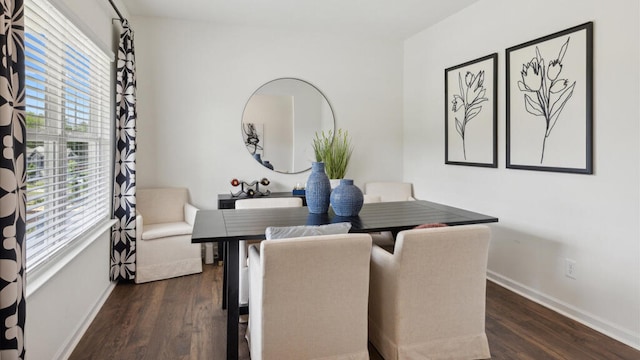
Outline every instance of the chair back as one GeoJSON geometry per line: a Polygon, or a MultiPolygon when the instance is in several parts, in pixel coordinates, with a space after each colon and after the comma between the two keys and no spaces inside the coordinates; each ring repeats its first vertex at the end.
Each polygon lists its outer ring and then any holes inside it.
{"type": "Polygon", "coordinates": [[[286,197],[278,198],[265,197],[261,198],[241,199],[235,202],[235,209],[258,209],[269,208],[292,207],[303,207],[302,199],[298,197],[286,197]]]}
{"type": "Polygon", "coordinates": [[[169,188],[138,188],[136,191],[136,208],[144,217],[145,224],[155,224],[173,222],[184,221],[184,205],[189,202],[189,194],[187,188],[167,187],[169,188]]]}
{"type": "Polygon", "coordinates": [[[403,201],[412,200],[413,198],[412,183],[396,182],[372,182],[365,184],[365,194],[368,195],[379,196],[382,202],[403,201]]]}
{"type": "Polygon", "coordinates": [[[376,203],[381,202],[381,197],[378,195],[363,194],[363,202],[364,204],[371,203],[376,203]]]}
{"type": "Polygon", "coordinates": [[[250,342],[252,359],[368,359],[367,342],[367,312],[371,237],[367,234],[342,234],[304,237],[262,241],[259,254],[253,248],[250,252],[251,286],[250,317],[250,342]],[[253,264],[258,255],[260,263],[253,264]]]}

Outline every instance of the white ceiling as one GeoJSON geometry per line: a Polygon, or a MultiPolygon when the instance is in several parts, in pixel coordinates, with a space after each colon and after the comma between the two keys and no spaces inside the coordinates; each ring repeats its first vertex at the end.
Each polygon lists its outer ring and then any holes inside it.
{"type": "Polygon", "coordinates": [[[478,0],[179,0],[127,0],[122,1],[133,16],[163,17],[207,21],[228,25],[264,27],[286,29],[294,29],[300,31],[327,31],[366,35],[383,36],[398,39],[405,39],[451,15],[478,0]]]}

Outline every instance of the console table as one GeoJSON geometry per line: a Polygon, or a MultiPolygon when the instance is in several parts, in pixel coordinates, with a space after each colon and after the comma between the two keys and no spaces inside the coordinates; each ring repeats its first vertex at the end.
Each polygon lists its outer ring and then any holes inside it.
{"type": "Polygon", "coordinates": [[[303,206],[306,206],[306,199],[304,195],[293,195],[291,191],[287,192],[273,192],[266,196],[259,196],[249,197],[245,195],[241,196],[235,197],[230,194],[218,194],[218,209],[235,209],[235,202],[240,199],[257,198],[267,198],[296,197],[300,197],[303,202],[303,206]]]}

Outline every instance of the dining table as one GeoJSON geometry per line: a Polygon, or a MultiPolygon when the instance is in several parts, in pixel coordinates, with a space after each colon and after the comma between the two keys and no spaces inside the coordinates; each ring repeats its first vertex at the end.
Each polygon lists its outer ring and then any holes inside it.
{"type": "Polygon", "coordinates": [[[451,206],[423,200],[413,201],[381,202],[364,204],[358,215],[353,217],[343,217],[336,215],[330,208],[327,213],[321,214],[310,213],[307,207],[258,209],[233,209],[199,210],[196,215],[192,235],[192,243],[218,242],[225,245],[223,298],[227,308],[227,359],[238,359],[238,346],[240,305],[238,301],[239,289],[238,278],[239,254],[239,240],[264,240],[266,227],[279,226],[322,225],[341,222],[351,222],[350,233],[367,233],[389,231],[395,235],[401,231],[411,229],[419,225],[437,223],[451,226],[497,222],[499,218],[451,206]]]}

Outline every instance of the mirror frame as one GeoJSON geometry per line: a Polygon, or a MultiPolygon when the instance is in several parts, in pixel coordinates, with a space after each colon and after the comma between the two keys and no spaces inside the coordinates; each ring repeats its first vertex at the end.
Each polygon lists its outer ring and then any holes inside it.
{"type": "MultiPolygon", "coordinates": [[[[258,87],[248,98],[243,109],[241,120],[241,132],[242,142],[250,156],[253,156],[249,150],[245,140],[245,136],[244,119],[247,106],[253,97],[255,95],[264,87],[274,82],[284,80],[293,80],[301,82],[313,88],[324,100],[327,104],[331,113],[332,122],[332,129],[317,129],[316,132],[326,131],[331,130],[332,134],[335,134],[336,122],[335,113],[330,101],[324,93],[320,89],[310,82],[299,78],[291,77],[280,77],[267,82],[258,87]]],[[[283,174],[298,174],[306,172],[311,169],[311,162],[308,167],[302,170],[289,172],[269,168],[263,165],[266,169],[283,174]]],[[[308,146],[312,146],[311,142],[308,146]]],[[[256,162],[257,159],[253,158],[256,162]]]]}

